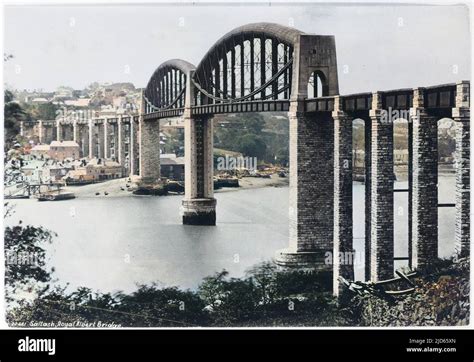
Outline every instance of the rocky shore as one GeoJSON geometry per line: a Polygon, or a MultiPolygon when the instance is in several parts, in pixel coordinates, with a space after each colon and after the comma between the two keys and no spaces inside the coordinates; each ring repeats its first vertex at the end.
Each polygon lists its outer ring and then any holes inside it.
{"type": "MultiPolygon", "coordinates": [[[[80,186],[66,186],[63,191],[73,192],[77,197],[84,198],[88,197],[92,198],[103,197],[126,197],[135,196],[131,191],[136,188],[136,183],[128,178],[123,178],[106,181],[98,183],[80,186]]],[[[239,188],[223,188],[215,191],[216,193],[227,192],[236,192],[243,189],[251,189],[267,187],[284,187],[288,185],[289,181],[288,177],[280,178],[277,174],[273,174],[270,178],[246,177],[239,179],[239,188]]]]}

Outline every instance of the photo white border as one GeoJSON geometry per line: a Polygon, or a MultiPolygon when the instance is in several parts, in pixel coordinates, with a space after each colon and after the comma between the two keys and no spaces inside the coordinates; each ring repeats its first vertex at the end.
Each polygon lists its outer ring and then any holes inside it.
{"type": "MultiPolygon", "coordinates": [[[[110,6],[114,5],[135,6],[155,5],[160,6],[229,6],[237,4],[251,5],[286,6],[311,5],[316,4],[320,5],[325,4],[329,6],[340,5],[381,5],[385,4],[396,5],[445,5],[464,4],[469,7],[471,29],[472,25],[473,0],[437,0],[433,1],[423,0],[396,0],[392,1],[370,0],[361,1],[353,0],[335,0],[331,1],[315,0],[300,0],[293,2],[286,0],[267,1],[251,0],[232,1],[216,0],[205,1],[195,0],[166,1],[154,0],[142,0],[135,2],[128,0],[70,0],[4,0],[0,8],[0,16],[4,24],[4,7],[17,6],[63,6],[68,7],[81,5],[90,6],[110,6]]],[[[470,324],[466,326],[424,326],[402,327],[279,327],[149,327],[135,328],[129,327],[113,328],[27,328],[9,327],[5,320],[4,280],[5,270],[4,242],[0,243],[0,253],[1,257],[0,268],[2,279],[0,283],[0,329],[21,330],[96,330],[100,329],[115,330],[163,330],[179,330],[190,329],[209,330],[222,329],[245,330],[356,330],[401,330],[405,329],[424,330],[474,329],[472,310],[474,291],[473,285],[474,269],[472,263],[474,253],[472,249],[472,241],[471,239],[470,275],[470,324]]],[[[473,63],[474,47],[473,36],[471,32],[471,69],[470,73],[471,79],[473,72],[473,63]]],[[[3,54],[4,48],[4,26],[0,27],[0,47],[3,54]]],[[[4,66],[2,66],[0,72],[2,94],[4,90],[4,66]]],[[[4,128],[2,125],[0,134],[2,142],[1,152],[3,161],[4,151],[3,145],[4,135],[4,128]]],[[[471,215],[473,202],[473,173],[471,167],[471,215]]],[[[472,166],[473,134],[471,127],[471,164],[472,166]]],[[[4,109],[4,97],[1,97],[0,106],[4,109]]],[[[4,113],[2,110],[0,118],[4,126],[4,113]]],[[[471,238],[473,234],[473,221],[471,217],[471,238]]],[[[0,170],[4,175],[4,166],[2,161],[0,170]]],[[[2,230],[4,230],[4,221],[2,215],[2,230]]],[[[3,196],[3,182],[0,189],[3,196]]],[[[471,95],[471,110],[472,108],[473,100],[471,95]]]]}

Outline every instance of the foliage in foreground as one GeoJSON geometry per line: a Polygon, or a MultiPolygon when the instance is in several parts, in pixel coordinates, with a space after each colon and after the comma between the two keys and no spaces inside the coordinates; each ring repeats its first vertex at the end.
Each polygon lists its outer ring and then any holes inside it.
{"type": "Polygon", "coordinates": [[[441,260],[429,270],[425,270],[414,281],[417,287],[414,293],[393,302],[371,296],[362,297],[354,297],[351,304],[360,312],[360,325],[365,326],[443,326],[468,325],[470,305],[469,296],[470,292],[469,273],[469,259],[463,259],[455,262],[451,260],[441,260]]]}
{"type": "Polygon", "coordinates": [[[231,278],[225,270],[203,279],[196,291],[179,289],[175,287],[160,288],[154,284],[140,286],[134,293],[97,293],[87,288],[81,288],[69,293],[66,287],[50,287],[53,272],[46,269],[44,259],[46,253],[44,246],[51,242],[53,234],[45,229],[21,225],[5,228],[5,248],[7,253],[33,253],[41,258],[37,264],[6,263],[7,321],[11,326],[40,327],[98,327],[215,326],[398,326],[421,325],[454,325],[467,324],[469,317],[469,264],[466,259],[458,262],[444,261],[432,270],[426,271],[416,280],[417,288],[415,293],[391,302],[372,296],[358,297],[350,295],[339,302],[330,294],[331,282],[330,274],[304,270],[283,271],[278,269],[272,262],[264,262],[248,270],[245,278],[231,278]]]}

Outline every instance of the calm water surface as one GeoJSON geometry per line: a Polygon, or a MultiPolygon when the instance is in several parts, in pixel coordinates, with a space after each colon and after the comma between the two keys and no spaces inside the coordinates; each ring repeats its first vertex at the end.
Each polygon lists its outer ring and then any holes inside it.
{"type": "MultiPolygon", "coordinates": [[[[136,289],[136,285],[156,282],[160,285],[174,285],[183,288],[196,288],[203,278],[225,268],[235,277],[243,276],[249,267],[261,261],[270,260],[276,250],[288,246],[288,187],[269,187],[216,193],[217,205],[217,227],[182,226],[179,212],[182,196],[155,197],[83,198],[58,202],[38,202],[34,200],[15,200],[15,214],[5,221],[8,225],[21,220],[27,224],[40,225],[56,232],[58,236],[49,248],[50,264],[56,268],[56,276],[61,284],[70,283],[71,288],[84,286],[105,292],[124,291],[129,292],[136,289]]],[[[407,256],[407,194],[395,193],[395,256],[407,256]]],[[[439,213],[440,257],[446,257],[454,251],[454,209],[441,208],[439,213]]],[[[364,219],[364,185],[354,183],[354,243],[356,251],[363,255],[364,219]]],[[[454,202],[454,177],[440,177],[440,203],[454,202]]],[[[363,264],[356,266],[356,278],[363,278],[363,264]]],[[[396,183],[399,188],[407,187],[405,183],[396,183]]],[[[402,266],[403,261],[395,265],[402,266]]]]}

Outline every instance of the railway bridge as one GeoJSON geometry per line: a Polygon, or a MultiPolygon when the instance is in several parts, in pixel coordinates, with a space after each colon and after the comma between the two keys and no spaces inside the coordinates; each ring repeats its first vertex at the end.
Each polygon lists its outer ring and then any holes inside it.
{"type": "Polygon", "coordinates": [[[469,82],[345,95],[339,95],[335,37],[314,35],[272,23],[255,23],[237,28],[224,35],[211,47],[197,66],[180,59],[168,60],[156,69],[143,92],[140,115],[128,117],[128,130],[133,146],[130,150],[130,174],[140,174],[143,184],[154,184],[160,181],[159,122],[161,118],[182,117],[185,125],[185,196],[182,202],[183,224],[216,225],[216,201],[213,195],[213,116],[217,114],[255,112],[287,112],[289,119],[290,184],[289,189],[289,247],[276,253],[276,263],[285,266],[310,266],[333,271],[335,295],[340,292],[339,275],[352,280],[355,267],[337,256],[353,252],[352,145],[353,119],[364,120],[365,138],[365,240],[366,280],[378,281],[393,278],[394,272],[394,192],[408,192],[409,255],[404,257],[414,270],[428,266],[438,258],[438,207],[449,206],[456,207],[455,241],[457,254],[465,256],[469,255],[470,233],[470,185],[470,135],[469,82]],[[438,179],[437,124],[440,118],[452,118],[456,126],[456,186],[455,205],[438,204],[438,179]],[[394,190],[393,121],[390,117],[395,111],[408,113],[408,188],[401,190],[394,190]],[[333,258],[328,264],[328,252],[333,258]]]}

